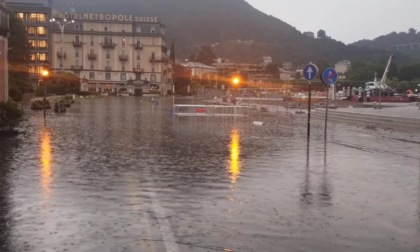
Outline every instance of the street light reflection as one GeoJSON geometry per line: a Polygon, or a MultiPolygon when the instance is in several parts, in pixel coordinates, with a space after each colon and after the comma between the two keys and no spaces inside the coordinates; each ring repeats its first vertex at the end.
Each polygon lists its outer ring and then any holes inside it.
{"type": "Polygon", "coordinates": [[[230,175],[231,183],[235,185],[240,174],[240,159],[239,161],[240,153],[240,147],[239,140],[240,142],[240,137],[239,133],[237,129],[233,129],[231,132],[230,154],[230,163],[229,161],[230,175]]]}
{"type": "Polygon", "coordinates": [[[44,129],[42,132],[41,147],[41,161],[42,165],[41,174],[41,184],[44,195],[45,198],[49,198],[51,190],[51,177],[52,173],[51,168],[51,163],[52,159],[51,152],[51,146],[50,133],[48,130],[44,129]]]}

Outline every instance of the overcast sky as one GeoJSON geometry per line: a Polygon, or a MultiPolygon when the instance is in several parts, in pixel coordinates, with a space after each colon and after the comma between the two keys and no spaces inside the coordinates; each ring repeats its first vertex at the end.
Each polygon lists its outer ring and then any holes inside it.
{"type": "Polygon", "coordinates": [[[420,32],[420,0],[321,0],[317,1],[311,0],[245,0],[257,9],[265,13],[276,17],[289,24],[302,32],[306,31],[310,31],[314,32],[316,37],[317,31],[321,29],[325,30],[327,35],[335,39],[343,42],[347,44],[363,39],[373,39],[381,35],[385,35],[394,31],[399,32],[407,32],[409,28],[413,28],[420,32]]]}

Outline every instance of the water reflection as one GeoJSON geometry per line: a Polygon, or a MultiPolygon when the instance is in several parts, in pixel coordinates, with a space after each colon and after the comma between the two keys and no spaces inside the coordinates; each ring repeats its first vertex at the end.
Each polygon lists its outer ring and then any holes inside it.
{"type": "Polygon", "coordinates": [[[240,137],[239,133],[237,129],[232,129],[231,133],[230,154],[229,167],[231,183],[235,185],[240,174],[240,168],[241,170],[240,163],[240,145],[239,140],[240,142],[240,137]]]}
{"type": "Polygon", "coordinates": [[[49,129],[45,128],[42,129],[41,142],[41,165],[42,163],[41,172],[41,181],[40,181],[42,189],[44,196],[45,200],[50,198],[51,190],[51,177],[52,173],[51,166],[52,159],[51,150],[51,135],[49,129]]]}

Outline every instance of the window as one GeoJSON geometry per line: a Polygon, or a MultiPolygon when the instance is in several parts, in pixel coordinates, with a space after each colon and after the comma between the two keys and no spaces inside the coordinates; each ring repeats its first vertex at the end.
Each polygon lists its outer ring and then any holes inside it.
{"type": "Polygon", "coordinates": [[[136,29],[136,33],[141,33],[141,26],[137,26],[136,29]]]}
{"type": "Polygon", "coordinates": [[[38,21],[41,22],[46,22],[47,20],[46,14],[37,14],[38,16],[38,21]]]}
{"type": "Polygon", "coordinates": [[[29,47],[33,49],[37,48],[36,47],[36,41],[34,40],[28,40],[29,47]]]}
{"type": "Polygon", "coordinates": [[[37,27],[37,35],[40,36],[46,36],[47,30],[45,27],[37,27]]]}
{"type": "Polygon", "coordinates": [[[137,63],[136,69],[139,70],[140,70],[140,63],[137,63]]]}
{"type": "Polygon", "coordinates": [[[125,71],[125,63],[122,63],[121,70],[121,71],[125,71]]]}
{"type": "Polygon", "coordinates": [[[110,59],[110,50],[106,50],[106,59],[110,59]]]}
{"type": "Polygon", "coordinates": [[[91,61],[90,64],[90,69],[93,70],[94,70],[94,61],[91,61]]]}
{"type": "Polygon", "coordinates": [[[137,52],[136,59],[139,60],[141,59],[140,54],[140,52],[137,52]]]}
{"type": "Polygon", "coordinates": [[[155,74],[151,74],[150,77],[150,81],[156,81],[156,75],[155,74]]]}
{"type": "Polygon", "coordinates": [[[105,33],[106,32],[108,31],[108,27],[105,26],[104,29],[105,33]]]}
{"type": "Polygon", "coordinates": [[[38,48],[41,49],[46,49],[48,44],[46,40],[39,40],[38,43],[38,48]]]}
{"type": "Polygon", "coordinates": [[[126,79],[126,74],[125,73],[121,73],[120,78],[120,80],[125,81],[126,79]]]}
{"type": "Polygon", "coordinates": [[[40,63],[41,62],[46,62],[47,60],[47,53],[39,53],[38,55],[40,63]]]}
{"type": "Polygon", "coordinates": [[[112,67],[111,66],[109,59],[106,63],[107,68],[108,67],[112,67]]]}
{"type": "Polygon", "coordinates": [[[93,46],[94,46],[94,36],[91,36],[90,39],[90,45],[93,46]]]}
{"type": "Polygon", "coordinates": [[[135,76],[136,81],[137,80],[141,80],[141,74],[140,73],[136,73],[135,76]]]}
{"type": "Polygon", "coordinates": [[[105,79],[107,80],[111,80],[111,73],[107,72],[105,74],[105,79]]]}
{"type": "Polygon", "coordinates": [[[36,32],[36,28],[34,27],[27,27],[27,34],[30,36],[35,36],[36,32]]]}
{"type": "Polygon", "coordinates": [[[76,48],[75,51],[75,57],[78,58],[79,56],[79,48],[76,48]]]}
{"type": "Polygon", "coordinates": [[[36,58],[36,54],[30,54],[29,56],[29,60],[35,62],[37,57],[36,58]]]}
{"type": "Polygon", "coordinates": [[[17,17],[23,21],[25,21],[25,14],[23,13],[17,13],[17,15],[16,13],[17,17]]]}
{"type": "Polygon", "coordinates": [[[79,43],[80,42],[79,35],[76,35],[75,38],[76,43],[79,43]]]}
{"type": "Polygon", "coordinates": [[[35,13],[30,13],[29,16],[29,20],[28,21],[32,22],[36,22],[37,20],[37,14],[35,13]]]}
{"type": "Polygon", "coordinates": [[[79,31],[80,29],[80,24],[75,24],[75,30],[79,31]]]}
{"type": "Polygon", "coordinates": [[[156,33],[156,29],[155,26],[152,26],[151,28],[151,32],[152,34],[156,33]]]}
{"type": "Polygon", "coordinates": [[[89,72],[89,79],[95,79],[95,72],[89,72]]]}
{"type": "Polygon", "coordinates": [[[75,59],[75,66],[77,67],[81,66],[80,65],[79,59],[75,59]]]}
{"type": "Polygon", "coordinates": [[[125,47],[126,43],[126,39],[124,36],[122,39],[122,46],[125,47]]]}

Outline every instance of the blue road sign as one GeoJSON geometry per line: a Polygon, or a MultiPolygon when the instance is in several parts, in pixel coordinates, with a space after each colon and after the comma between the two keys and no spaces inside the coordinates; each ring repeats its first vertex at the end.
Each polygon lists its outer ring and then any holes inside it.
{"type": "Polygon", "coordinates": [[[329,85],[333,85],[337,82],[338,76],[337,72],[333,69],[332,68],[328,68],[324,70],[323,70],[321,74],[321,80],[324,84],[329,85]]]}
{"type": "Polygon", "coordinates": [[[310,81],[316,78],[318,71],[318,69],[316,65],[309,63],[311,64],[306,65],[303,70],[303,74],[305,79],[309,81],[310,81]]]}

